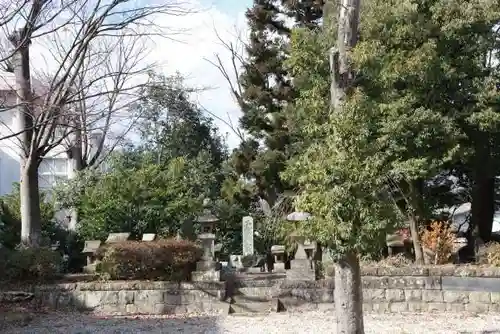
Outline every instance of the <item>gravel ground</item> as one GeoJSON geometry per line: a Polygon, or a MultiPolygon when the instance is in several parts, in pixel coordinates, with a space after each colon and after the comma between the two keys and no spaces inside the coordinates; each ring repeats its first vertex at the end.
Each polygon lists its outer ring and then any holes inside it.
{"type": "MultiPolygon", "coordinates": [[[[127,333],[232,333],[236,334],[247,333],[257,334],[290,333],[306,334],[311,333],[335,333],[335,318],[330,312],[312,312],[272,314],[268,315],[248,316],[201,316],[167,317],[101,318],[95,316],[80,314],[45,315],[32,320],[29,325],[21,328],[13,328],[1,331],[1,333],[16,334],[40,333],[55,334],[114,333],[118,334],[127,333]]],[[[500,315],[482,315],[447,313],[434,313],[430,314],[365,314],[365,333],[372,333],[396,334],[406,333],[444,334],[451,333],[500,333],[500,315]]]]}

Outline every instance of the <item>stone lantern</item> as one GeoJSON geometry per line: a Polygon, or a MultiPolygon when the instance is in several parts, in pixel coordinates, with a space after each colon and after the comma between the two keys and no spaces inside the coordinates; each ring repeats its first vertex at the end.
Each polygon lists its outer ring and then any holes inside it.
{"type": "MultiPolygon", "coordinates": [[[[201,225],[201,232],[198,236],[198,240],[202,243],[203,253],[201,260],[196,263],[196,271],[192,273],[192,277],[193,281],[219,281],[220,277],[220,272],[216,270],[216,263],[214,259],[215,224],[220,220],[207,208],[205,208],[202,215],[198,217],[196,221],[201,225]]],[[[208,203],[205,200],[204,205],[206,207],[208,203]]]]}
{"type": "MultiPolygon", "coordinates": [[[[313,262],[309,259],[305,249],[305,245],[306,241],[305,237],[296,231],[290,234],[291,239],[297,243],[297,249],[294,258],[290,263],[290,270],[287,271],[287,279],[294,280],[315,280],[315,272],[313,266],[313,262]]],[[[305,221],[311,218],[311,214],[304,212],[293,212],[287,216],[287,220],[293,222],[301,221],[305,221]]],[[[312,244],[310,241],[308,244],[312,244]]]]}
{"type": "Polygon", "coordinates": [[[281,245],[273,245],[271,248],[271,253],[274,257],[274,267],[273,272],[286,272],[285,269],[285,263],[284,265],[285,260],[284,256],[285,250],[285,246],[281,245]]]}
{"type": "Polygon", "coordinates": [[[201,232],[198,236],[198,238],[202,243],[204,251],[203,259],[207,261],[213,260],[214,256],[214,247],[215,235],[214,233],[215,229],[215,225],[219,220],[209,209],[205,209],[202,215],[197,218],[197,222],[201,225],[201,232]]]}

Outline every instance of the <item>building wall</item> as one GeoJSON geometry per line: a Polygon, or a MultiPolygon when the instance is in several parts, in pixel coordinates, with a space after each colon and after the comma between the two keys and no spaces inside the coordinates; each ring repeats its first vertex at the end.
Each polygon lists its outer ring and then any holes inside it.
{"type": "MultiPolygon", "coordinates": [[[[20,181],[20,159],[21,151],[20,138],[17,136],[6,139],[0,140],[0,196],[11,193],[13,189],[13,183],[20,181]]],[[[12,93],[13,81],[12,75],[8,73],[0,73],[0,138],[18,133],[21,129],[18,116],[16,109],[8,109],[8,106],[16,105],[16,96],[12,93]]],[[[66,157],[64,145],[59,145],[49,152],[42,163],[39,169],[40,189],[50,189],[58,180],[67,179],[69,168],[69,161],[66,157]]]]}
{"type": "Polygon", "coordinates": [[[14,182],[19,182],[20,178],[20,170],[19,161],[6,152],[6,150],[0,147],[0,196],[8,194],[12,192],[14,182]]]}

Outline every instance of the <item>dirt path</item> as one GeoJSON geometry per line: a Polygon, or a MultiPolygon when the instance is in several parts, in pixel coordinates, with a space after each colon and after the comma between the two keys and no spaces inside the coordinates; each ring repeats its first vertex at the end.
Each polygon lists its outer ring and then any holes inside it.
{"type": "MultiPolygon", "coordinates": [[[[313,312],[299,313],[276,313],[267,315],[249,316],[222,316],[212,315],[155,317],[111,318],[75,313],[39,314],[25,326],[20,326],[2,329],[0,333],[19,334],[72,334],[95,333],[106,334],[117,333],[204,333],[208,334],[219,333],[239,334],[244,333],[261,334],[286,333],[308,334],[335,333],[335,317],[331,312],[313,312]]],[[[365,332],[385,334],[420,333],[425,334],[478,333],[487,334],[500,333],[500,315],[481,315],[446,313],[431,314],[365,314],[365,332]]]]}

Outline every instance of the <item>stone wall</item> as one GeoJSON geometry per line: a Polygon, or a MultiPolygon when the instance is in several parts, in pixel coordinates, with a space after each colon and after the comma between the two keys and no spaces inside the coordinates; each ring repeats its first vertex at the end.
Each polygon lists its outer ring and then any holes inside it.
{"type": "Polygon", "coordinates": [[[363,279],[365,310],[370,311],[382,312],[421,311],[467,311],[481,313],[490,311],[497,312],[500,308],[500,268],[471,266],[443,266],[439,267],[419,268],[412,267],[394,268],[367,267],[363,268],[363,279]]]}
{"type": "MultiPolygon", "coordinates": [[[[210,312],[219,311],[223,313],[279,311],[298,309],[333,309],[333,280],[309,281],[291,281],[276,275],[271,276],[267,279],[262,275],[254,279],[247,275],[226,282],[204,283],[143,282],[127,281],[66,283],[36,286],[31,289],[37,302],[44,306],[57,309],[73,308],[91,310],[112,314],[169,314],[191,312],[210,312]]],[[[366,312],[467,311],[480,313],[491,311],[496,312],[500,311],[500,269],[494,268],[460,267],[448,266],[432,268],[390,268],[364,267],[362,280],[363,286],[364,308],[366,312]]]]}

